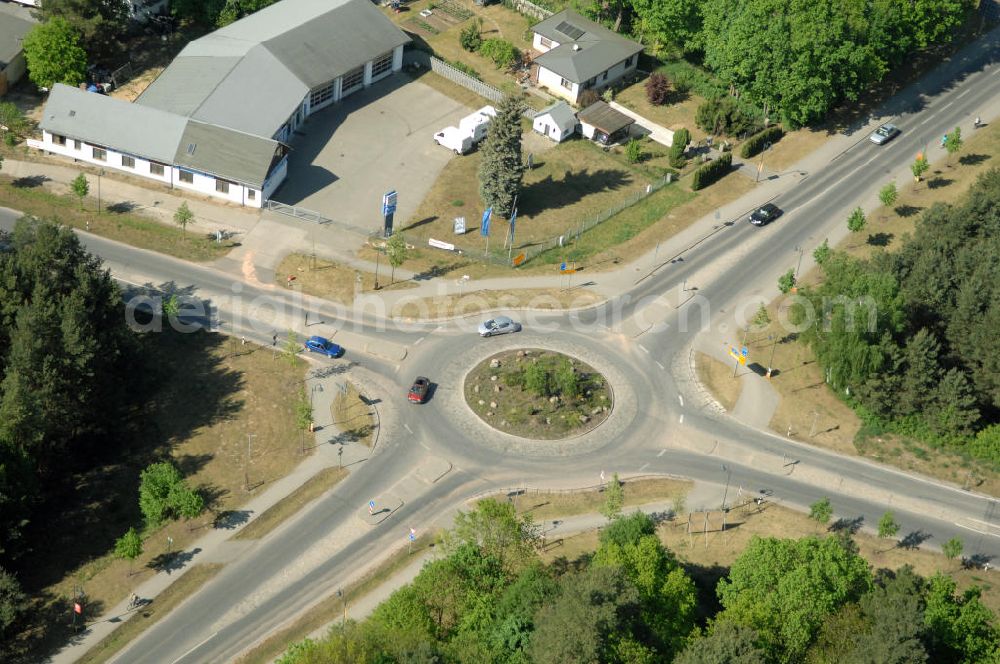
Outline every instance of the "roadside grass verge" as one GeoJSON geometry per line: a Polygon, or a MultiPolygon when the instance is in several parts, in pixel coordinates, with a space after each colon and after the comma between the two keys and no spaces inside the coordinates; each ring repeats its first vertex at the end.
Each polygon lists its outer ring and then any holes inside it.
{"type": "MultiPolygon", "coordinates": [[[[367,271],[359,270],[348,265],[328,260],[299,253],[286,255],[275,270],[275,282],[282,286],[286,286],[286,275],[296,275],[296,283],[308,294],[349,306],[354,300],[356,293],[374,291],[375,283],[375,273],[367,271]],[[358,276],[362,279],[359,285],[358,276]]],[[[403,289],[415,287],[415,284],[407,280],[397,280],[390,284],[391,269],[384,255],[379,258],[383,269],[379,274],[379,289],[403,289]]]]}
{"type": "Polygon", "coordinates": [[[334,467],[328,467],[321,470],[290,494],[265,511],[237,533],[230,539],[237,540],[261,539],[268,534],[307,505],[331,489],[349,474],[345,469],[334,467]]]}
{"type": "Polygon", "coordinates": [[[739,398],[742,388],[739,377],[733,377],[732,367],[704,353],[696,352],[695,357],[695,365],[698,379],[702,384],[719,402],[727,411],[731,411],[734,407],[739,398]]]}
{"type": "MultiPolygon", "coordinates": [[[[521,514],[530,514],[536,522],[557,518],[599,513],[599,508],[605,503],[605,493],[597,488],[588,490],[567,492],[531,492],[525,495],[516,497],[514,502],[517,512],[521,514]]],[[[684,498],[694,485],[691,481],[665,478],[649,478],[633,480],[623,480],[624,506],[629,507],[665,500],[673,502],[677,511],[682,511],[684,498]]],[[[605,480],[611,481],[610,474],[605,480]]],[[[504,498],[495,496],[494,500],[504,498]]]]}
{"type": "Polygon", "coordinates": [[[388,558],[363,575],[359,580],[342,588],[340,597],[333,593],[249,650],[234,660],[240,664],[269,664],[292,644],[303,639],[324,626],[343,619],[345,613],[349,619],[350,606],[386,582],[416,559],[435,547],[437,531],[422,533],[413,543],[412,549],[402,548],[390,554],[388,558]]]}
{"type": "Polygon", "coordinates": [[[334,397],[331,407],[333,423],[341,432],[337,439],[347,442],[358,442],[368,447],[372,446],[374,436],[375,422],[371,408],[362,394],[354,384],[348,381],[343,392],[338,392],[334,397]]]}
{"type": "Polygon", "coordinates": [[[179,227],[174,227],[129,211],[127,204],[108,205],[102,214],[96,214],[96,199],[84,199],[85,209],[81,210],[79,200],[75,196],[61,195],[48,190],[42,184],[23,178],[15,180],[0,174],[0,204],[36,217],[48,219],[137,247],[196,262],[211,261],[228,253],[233,245],[229,243],[218,244],[208,235],[184,231],[179,227]]]}
{"type": "Polygon", "coordinates": [[[51,510],[41,514],[27,536],[36,543],[30,566],[18,572],[33,602],[28,626],[20,638],[38,661],[72,637],[66,618],[71,599],[79,589],[85,594],[88,616],[95,617],[127,597],[135,587],[158,571],[179,569],[190,557],[189,551],[200,536],[212,528],[230,529],[250,518],[240,507],[255,491],[284,476],[302,460],[294,409],[305,373],[305,362],[296,358],[294,365],[263,347],[241,344],[221,335],[204,331],[185,334],[168,331],[143,335],[141,352],[157,360],[144,377],[133,418],[122,423],[121,443],[102,452],[102,460],[92,471],[65,477],[60,494],[53,496],[51,510]],[[138,502],[139,474],[150,462],[167,459],[173,462],[205,499],[207,511],[191,521],[171,521],[156,530],[142,532],[144,552],[133,563],[113,557],[114,541],[130,527],[143,524],[138,502]],[[250,478],[251,492],[244,490],[245,468],[250,478]],[[247,468],[248,435],[252,435],[250,463],[247,468]]]}
{"type": "MultiPolygon", "coordinates": [[[[527,289],[500,291],[491,290],[473,291],[460,295],[437,296],[398,302],[391,313],[395,317],[416,319],[427,318],[447,318],[467,316],[482,312],[503,309],[538,309],[549,310],[582,308],[602,302],[605,298],[585,288],[578,286],[564,289],[527,289]]],[[[474,281],[468,287],[474,288],[474,281]]]]}
{"type": "Polygon", "coordinates": [[[136,638],[209,582],[225,565],[214,563],[206,563],[193,566],[153,600],[139,609],[112,633],[99,642],[77,661],[81,664],[99,664],[108,661],[136,638]]]}

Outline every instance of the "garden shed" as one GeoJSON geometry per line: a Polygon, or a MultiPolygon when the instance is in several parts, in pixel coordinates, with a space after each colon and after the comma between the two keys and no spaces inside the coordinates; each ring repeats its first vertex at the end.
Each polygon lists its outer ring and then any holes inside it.
{"type": "Polygon", "coordinates": [[[635,123],[634,119],[612,108],[605,101],[598,101],[578,113],[578,118],[580,122],[583,136],[603,145],[611,145],[628,137],[631,125],[635,123]]]}
{"type": "Polygon", "coordinates": [[[540,111],[533,119],[533,127],[535,131],[557,142],[561,142],[576,132],[577,124],[577,116],[566,101],[560,101],[540,111]]]}

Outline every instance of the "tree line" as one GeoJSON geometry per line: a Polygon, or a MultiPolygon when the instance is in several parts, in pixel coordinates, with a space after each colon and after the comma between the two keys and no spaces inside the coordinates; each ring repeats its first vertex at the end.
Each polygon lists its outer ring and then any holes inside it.
{"type": "Polygon", "coordinates": [[[865,260],[830,250],[824,243],[815,254],[824,276],[820,285],[799,290],[805,299],[791,311],[795,323],[809,323],[800,338],[813,347],[827,383],[858,412],[871,431],[885,429],[965,452],[1000,464],[1000,358],[995,350],[995,331],[1000,323],[1000,275],[994,266],[1000,253],[1000,169],[991,169],[979,178],[960,205],[936,204],[921,214],[913,236],[905,239],[899,252],[880,252],[865,260]]]}
{"type": "Polygon", "coordinates": [[[396,591],[364,621],[335,625],[325,639],[299,641],[278,661],[282,664],[358,664],[390,662],[481,662],[485,664],[649,664],[668,661],[677,664],[863,663],[1000,662],[1000,633],[977,588],[958,593],[954,580],[940,573],[927,580],[909,568],[872,570],[847,532],[798,540],[756,537],[716,584],[695,580],[692,570],[661,544],[653,518],[639,511],[625,516],[612,508],[596,551],[571,562],[563,558],[545,565],[538,556],[543,534],[528,516],[519,516],[511,504],[484,499],[469,513],[459,513],[454,528],[441,538],[442,556],[426,563],[413,582],[396,591]]]}

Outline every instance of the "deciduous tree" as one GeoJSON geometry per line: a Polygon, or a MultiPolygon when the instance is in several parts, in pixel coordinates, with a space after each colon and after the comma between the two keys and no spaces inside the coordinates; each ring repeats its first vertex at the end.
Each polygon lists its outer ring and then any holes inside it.
{"type": "Polygon", "coordinates": [[[900,526],[896,520],[892,511],[887,511],[881,517],[878,524],[878,537],[884,539],[891,538],[898,534],[900,526]]]}
{"type": "Polygon", "coordinates": [[[142,542],[141,538],[134,527],[130,527],[128,531],[121,537],[116,540],[115,545],[115,553],[116,557],[129,560],[130,565],[129,572],[130,576],[132,572],[132,565],[134,561],[143,552],[142,542]]]}
{"type": "Polygon", "coordinates": [[[78,197],[80,205],[80,209],[83,210],[83,201],[89,192],[89,183],[86,177],[83,173],[79,173],[71,182],[70,185],[72,192],[78,197]]]}
{"type": "Polygon", "coordinates": [[[408,255],[408,248],[404,236],[397,233],[391,236],[386,242],[386,252],[388,260],[391,266],[391,283],[394,283],[394,271],[404,263],[408,255]]]}
{"type": "Polygon", "coordinates": [[[79,32],[63,18],[56,17],[32,28],[25,36],[22,43],[29,79],[40,88],[51,89],[55,83],[62,83],[74,87],[85,81],[86,75],[87,56],[80,44],[79,32]]]}
{"type": "Polygon", "coordinates": [[[610,522],[621,516],[624,499],[624,490],[617,473],[613,473],[611,481],[604,489],[605,497],[604,501],[600,508],[601,512],[610,522]]]}
{"type": "Polygon", "coordinates": [[[187,201],[183,201],[174,214],[174,222],[181,226],[182,230],[186,233],[186,226],[193,220],[194,216],[188,205],[187,201]]]}
{"type": "Polygon", "coordinates": [[[829,522],[833,515],[833,511],[831,503],[828,497],[824,497],[810,506],[809,518],[813,519],[820,523],[825,524],[829,522]]]}

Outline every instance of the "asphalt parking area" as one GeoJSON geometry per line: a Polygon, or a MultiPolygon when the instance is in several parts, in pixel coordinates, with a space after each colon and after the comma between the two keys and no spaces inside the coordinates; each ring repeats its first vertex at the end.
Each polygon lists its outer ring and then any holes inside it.
{"type": "Polygon", "coordinates": [[[391,190],[398,191],[398,206],[394,221],[397,227],[407,221],[420,203],[444,166],[455,155],[434,143],[433,135],[443,127],[454,124],[471,110],[428,86],[398,73],[311,116],[292,138],[288,177],[272,198],[286,204],[300,206],[367,232],[381,227],[381,201],[384,193],[391,190]]]}

